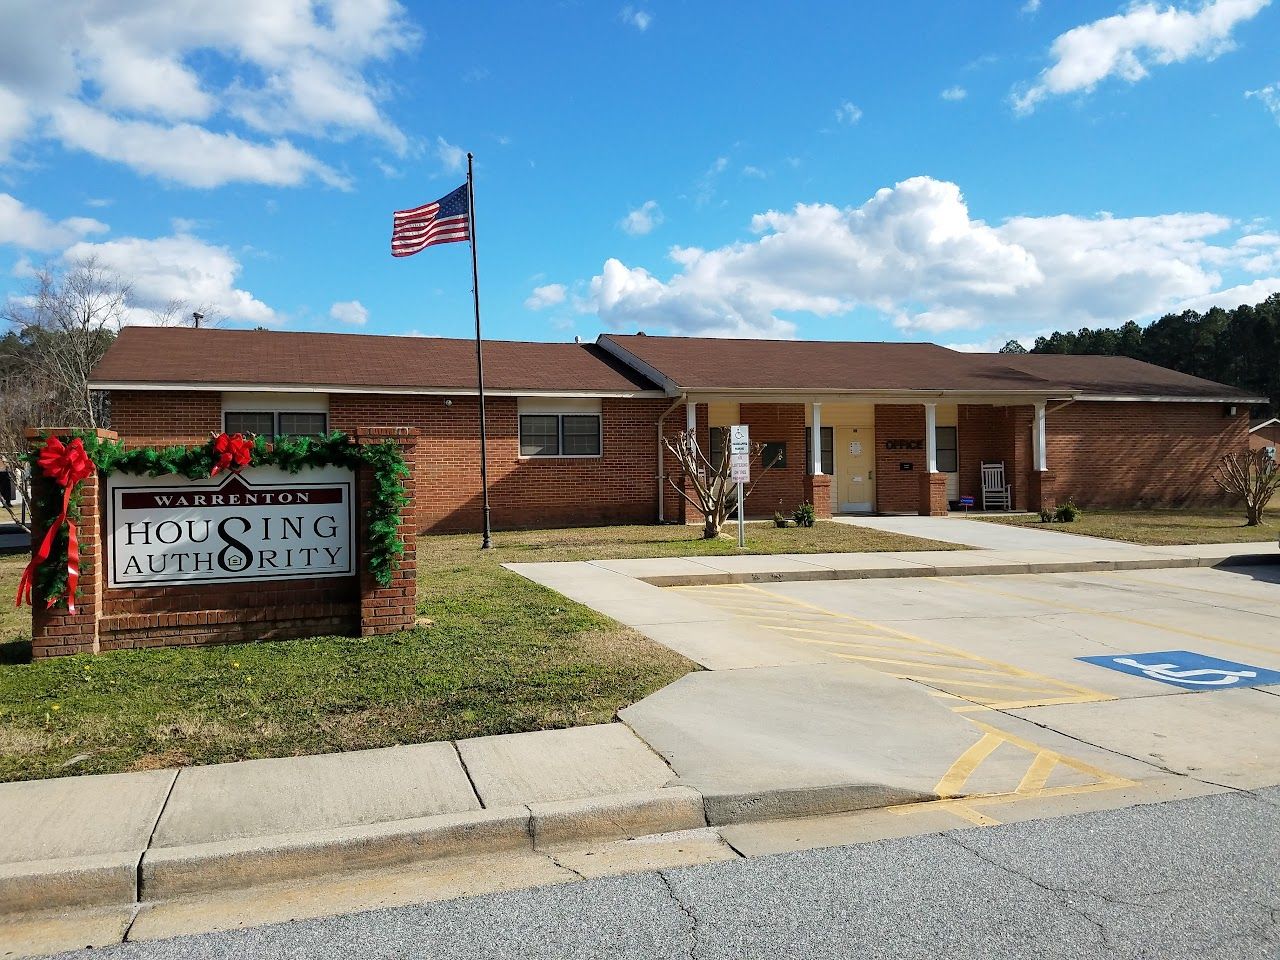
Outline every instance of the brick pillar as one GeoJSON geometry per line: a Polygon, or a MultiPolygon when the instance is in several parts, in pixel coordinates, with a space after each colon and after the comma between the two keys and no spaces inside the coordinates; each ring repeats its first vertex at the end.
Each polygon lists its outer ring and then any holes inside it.
{"type": "Polygon", "coordinates": [[[919,475],[919,516],[948,516],[948,507],[946,493],[946,474],[939,472],[924,472],[919,475]]]}
{"type": "Polygon", "coordinates": [[[415,469],[418,432],[416,428],[404,427],[375,428],[361,427],[355,433],[356,442],[363,445],[393,440],[398,443],[411,474],[405,481],[409,502],[403,510],[399,531],[404,544],[404,551],[388,587],[380,586],[368,571],[368,521],[367,508],[373,489],[373,475],[368,468],[360,468],[358,480],[358,545],[361,636],[390,633],[411,628],[416,620],[417,575],[416,570],[416,538],[415,469]]]}
{"type": "Polygon", "coordinates": [[[832,478],[827,475],[805,475],[804,482],[804,498],[813,505],[816,517],[823,519],[828,519],[832,516],[830,488],[832,478]]]}
{"type": "Polygon", "coordinates": [[[1029,499],[1027,503],[1027,509],[1034,511],[1039,511],[1056,505],[1056,481],[1052,471],[1037,471],[1033,470],[1030,474],[1029,483],[1029,499]]]}
{"type": "MultiPolygon", "coordinates": [[[[68,613],[63,605],[50,609],[37,586],[32,595],[32,657],[36,658],[100,652],[99,621],[101,614],[102,585],[105,572],[100,549],[102,520],[101,497],[105,485],[100,483],[100,474],[94,473],[80,484],[80,519],[77,523],[80,573],[75,615],[68,613]]],[[[50,524],[57,520],[63,493],[54,482],[44,477],[32,475],[32,551],[38,549],[50,524]]],[[[34,446],[41,436],[57,436],[65,441],[70,428],[45,428],[26,431],[28,445],[34,446]]],[[[115,432],[100,430],[95,432],[99,439],[117,439],[115,432]]]]}

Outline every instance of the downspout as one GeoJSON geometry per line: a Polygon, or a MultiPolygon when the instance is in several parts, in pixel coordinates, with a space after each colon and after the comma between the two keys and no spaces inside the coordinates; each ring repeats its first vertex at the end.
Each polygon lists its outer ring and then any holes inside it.
{"type": "Polygon", "coordinates": [[[656,457],[657,499],[657,520],[659,524],[665,523],[664,508],[664,482],[665,478],[664,467],[664,446],[663,442],[664,428],[664,421],[671,412],[688,402],[686,393],[672,403],[659,417],[656,424],[656,438],[657,442],[656,457]]]}

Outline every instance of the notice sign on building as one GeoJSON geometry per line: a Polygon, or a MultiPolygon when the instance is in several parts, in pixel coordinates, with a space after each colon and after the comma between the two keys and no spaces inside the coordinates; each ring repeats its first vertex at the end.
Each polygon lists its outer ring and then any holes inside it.
{"type": "Polygon", "coordinates": [[[353,503],[354,479],[352,471],[331,467],[307,469],[293,475],[273,468],[257,468],[197,481],[174,477],[148,478],[115,474],[108,479],[107,555],[111,588],[168,584],[349,576],[355,572],[353,545],[353,503]]]}

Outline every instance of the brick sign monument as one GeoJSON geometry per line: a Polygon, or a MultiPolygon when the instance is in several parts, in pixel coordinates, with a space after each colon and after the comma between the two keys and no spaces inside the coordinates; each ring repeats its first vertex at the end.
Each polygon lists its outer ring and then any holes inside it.
{"type": "Polygon", "coordinates": [[[305,438],[276,444],[225,435],[200,448],[128,449],[111,432],[33,431],[33,560],[30,568],[33,657],[133,648],[291,638],[329,634],[380,634],[412,627],[416,614],[415,520],[411,493],[416,431],[409,428],[365,428],[350,437],[305,438]]]}

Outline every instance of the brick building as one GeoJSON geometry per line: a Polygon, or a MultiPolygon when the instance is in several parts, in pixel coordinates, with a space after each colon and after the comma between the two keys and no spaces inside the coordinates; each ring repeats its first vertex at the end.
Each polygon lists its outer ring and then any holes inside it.
{"type": "MultiPolygon", "coordinates": [[[[965,496],[980,501],[980,464],[1002,462],[1016,508],[1032,508],[1070,498],[1082,505],[1173,505],[1217,502],[1221,494],[1210,478],[1220,456],[1249,447],[1249,405],[1266,402],[1234,388],[1125,358],[961,353],[930,344],[727,340],[603,335],[593,345],[486,341],[486,414],[491,504],[495,528],[690,520],[686,504],[667,479],[681,479],[660,438],[693,428],[703,449],[719,455],[727,426],[743,422],[776,462],[747,501],[748,515],[767,516],[810,499],[822,515],[841,512],[942,513],[965,496]]],[[[480,519],[478,411],[473,342],[465,340],[283,332],[126,327],[94,373],[92,387],[110,392],[112,428],[129,444],[203,442],[212,433],[305,434],[375,425],[416,427],[415,513],[421,532],[474,530],[480,519]]]]}

